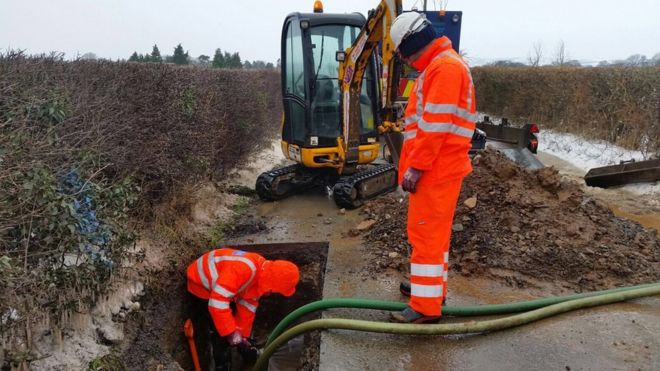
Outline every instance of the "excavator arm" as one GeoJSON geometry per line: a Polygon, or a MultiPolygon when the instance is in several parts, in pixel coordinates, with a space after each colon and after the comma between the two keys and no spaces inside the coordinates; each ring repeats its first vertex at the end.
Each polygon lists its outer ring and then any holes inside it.
{"type": "Polygon", "coordinates": [[[340,99],[342,131],[342,138],[338,138],[338,143],[340,150],[340,157],[343,161],[343,171],[354,168],[358,164],[360,137],[360,97],[363,77],[374,50],[378,49],[381,53],[375,57],[379,59],[380,75],[380,100],[378,113],[380,122],[379,131],[386,135],[386,141],[396,164],[402,141],[399,125],[397,123],[398,112],[394,106],[394,101],[396,97],[400,65],[396,59],[394,51],[394,46],[389,34],[391,26],[394,20],[402,11],[402,0],[382,0],[376,9],[370,11],[366,24],[361,30],[352,46],[343,53],[339,52],[337,57],[339,61],[340,99]]]}

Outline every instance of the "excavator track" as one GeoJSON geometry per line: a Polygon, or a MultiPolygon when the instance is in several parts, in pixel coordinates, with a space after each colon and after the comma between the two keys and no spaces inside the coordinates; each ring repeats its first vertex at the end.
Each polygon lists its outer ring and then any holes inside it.
{"type": "Polygon", "coordinates": [[[365,200],[372,198],[381,194],[395,190],[397,187],[397,174],[396,167],[391,164],[385,164],[376,166],[345,177],[341,177],[333,187],[333,197],[336,204],[340,207],[348,209],[354,209],[361,206],[365,200]]]}
{"type": "Polygon", "coordinates": [[[261,200],[266,201],[276,201],[287,197],[311,185],[314,181],[315,177],[310,174],[306,174],[301,166],[297,164],[265,172],[259,175],[256,182],[256,191],[261,200]]]}

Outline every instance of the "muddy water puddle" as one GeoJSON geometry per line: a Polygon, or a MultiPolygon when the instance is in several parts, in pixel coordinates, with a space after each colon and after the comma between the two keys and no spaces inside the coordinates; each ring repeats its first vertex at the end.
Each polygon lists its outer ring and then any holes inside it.
{"type": "Polygon", "coordinates": [[[660,213],[645,213],[639,214],[627,211],[622,208],[618,207],[611,203],[609,205],[612,211],[616,216],[634,221],[645,227],[654,229],[660,233],[660,213]]]}
{"type": "MultiPolygon", "coordinates": [[[[601,188],[584,186],[585,191],[589,194],[605,202],[616,216],[634,221],[647,228],[652,228],[660,233],[660,194],[656,193],[640,194],[628,190],[624,187],[617,187],[605,189],[601,188]]],[[[546,153],[539,153],[539,159],[547,166],[553,166],[563,175],[583,185],[585,172],[566,161],[553,155],[546,153]]]]}

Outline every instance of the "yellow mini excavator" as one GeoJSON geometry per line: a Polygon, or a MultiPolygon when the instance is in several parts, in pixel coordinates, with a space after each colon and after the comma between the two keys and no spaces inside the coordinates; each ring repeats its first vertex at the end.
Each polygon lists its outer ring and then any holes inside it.
{"type": "MultiPolygon", "coordinates": [[[[323,14],[322,3],[316,0],[313,13],[293,13],[287,16],[283,25],[281,55],[282,94],[284,107],[281,144],[284,155],[297,164],[259,174],[256,184],[256,191],[262,200],[270,201],[281,199],[304,189],[319,185],[330,187],[337,206],[351,209],[360,206],[364,200],[395,189],[397,185],[397,173],[396,166],[403,141],[400,124],[405,105],[399,98],[399,78],[402,66],[395,54],[394,46],[389,33],[393,21],[402,11],[402,0],[381,0],[377,7],[370,11],[366,20],[360,13],[344,14],[323,14]],[[389,150],[386,156],[381,156],[381,138],[389,150]]],[[[424,12],[439,34],[447,34],[458,51],[462,12],[427,12],[424,0],[424,12]]]]}
{"type": "Polygon", "coordinates": [[[256,191],[262,200],[277,200],[316,185],[325,185],[332,188],[333,197],[338,206],[346,208],[357,208],[364,200],[396,188],[396,166],[390,163],[376,163],[380,150],[380,135],[384,134],[392,158],[397,159],[402,140],[397,120],[402,114],[395,104],[400,63],[395,60],[393,45],[389,35],[390,26],[401,10],[401,0],[382,0],[376,9],[372,10],[366,19],[360,14],[323,14],[321,1],[314,2],[314,13],[291,13],[285,20],[282,33],[281,66],[282,74],[282,92],[284,108],[281,143],[284,154],[297,164],[263,173],[257,178],[256,191]]]}

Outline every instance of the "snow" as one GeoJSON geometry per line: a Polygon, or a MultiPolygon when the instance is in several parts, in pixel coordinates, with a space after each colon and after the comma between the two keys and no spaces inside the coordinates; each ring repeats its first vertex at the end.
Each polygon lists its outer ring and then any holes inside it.
{"type": "MultiPolygon", "coordinates": [[[[634,160],[638,161],[650,159],[644,153],[623,148],[602,140],[596,140],[592,141],[576,135],[548,130],[543,130],[538,134],[539,142],[539,151],[548,153],[560,158],[583,171],[585,173],[591,168],[617,164],[621,161],[625,161],[634,160]]],[[[631,184],[621,187],[626,190],[640,195],[657,194],[660,198],[660,182],[650,183],[631,184]]]]}
{"type": "Polygon", "coordinates": [[[261,173],[283,165],[288,164],[289,160],[284,155],[281,148],[281,140],[278,138],[272,140],[270,144],[267,148],[253,156],[250,163],[235,170],[230,177],[233,183],[253,188],[257,178],[261,173]]]}

